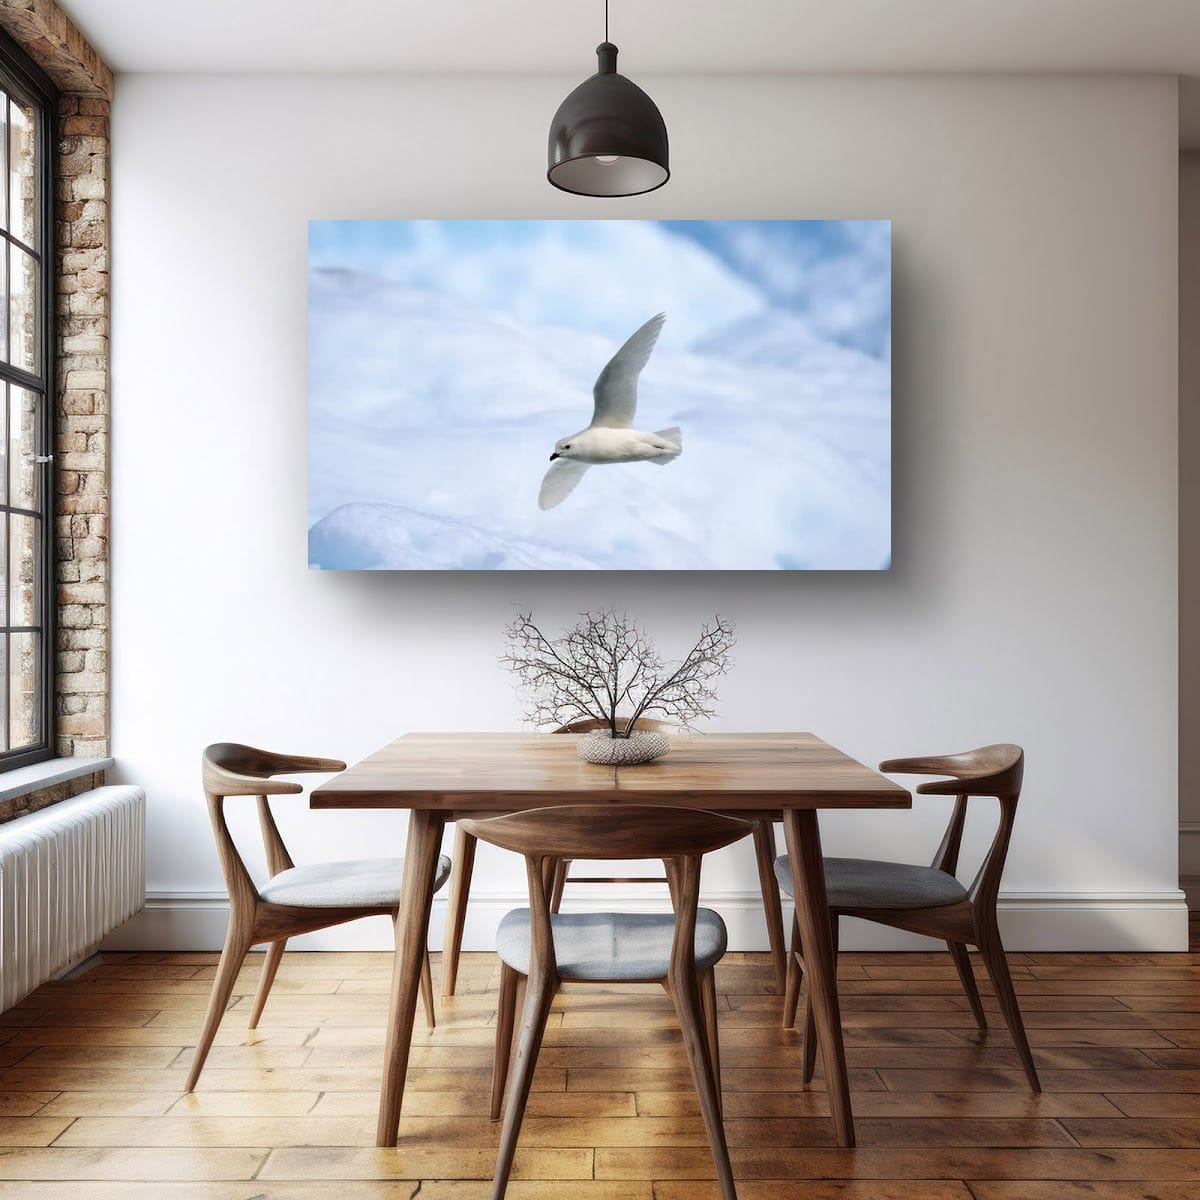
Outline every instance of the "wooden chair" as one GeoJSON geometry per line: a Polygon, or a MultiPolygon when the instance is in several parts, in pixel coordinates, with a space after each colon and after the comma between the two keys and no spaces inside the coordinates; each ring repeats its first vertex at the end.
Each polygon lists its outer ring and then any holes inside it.
{"type": "Polygon", "coordinates": [[[527,979],[515,1063],[509,1084],[492,1198],[504,1196],[550,1006],[561,981],[621,983],[654,981],[664,986],[675,1004],[724,1200],[736,1200],[721,1112],[716,997],[713,968],[725,952],[728,936],[719,914],[698,908],[701,857],[751,834],[751,823],[719,814],[657,806],[624,805],[617,808],[572,805],[462,822],[469,835],[525,856],[531,906],[509,912],[500,924],[496,939],[502,967],[492,1089],[492,1118],[499,1118],[509,1068],[519,981],[527,979]],[[673,915],[614,913],[551,914],[548,892],[558,858],[615,859],[663,858],[675,910],[673,915]]]}
{"type": "MultiPolygon", "coordinates": [[[[456,828],[443,959],[443,995],[450,996],[454,993],[476,842],[459,823],[456,828]]],[[[756,862],[777,989],[782,993],[786,984],[787,955],[779,893],[773,870],[775,851],[773,827],[770,819],[752,819],[756,862]]],[[[550,903],[552,912],[559,913],[566,884],[667,883],[664,877],[619,877],[607,875],[570,876],[573,860],[560,858],[551,885],[550,903]]],[[[606,723],[593,718],[587,718],[560,727],[555,734],[582,734],[606,727],[606,723]]],[[[635,730],[654,731],[670,728],[665,722],[643,718],[635,722],[635,730]]]]}
{"type": "MultiPolygon", "coordinates": [[[[564,890],[573,860],[564,858],[557,860],[551,891],[550,904],[552,913],[559,913],[564,890]]],[[[668,883],[667,879],[662,877],[576,876],[572,882],[591,884],[654,883],[668,883]]],[[[586,718],[565,725],[554,731],[557,734],[583,734],[607,728],[607,723],[594,718],[586,718]]],[[[639,718],[632,727],[637,731],[660,731],[668,728],[664,722],[647,718],[639,718]]]]}
{"type": "MultiPolygon", "coordinates": [[[[954,755],[886,760],[878,768],[883,772],[949,776],[946,780],[918,784],[917,793],[956,796],[950,822],[930,867],[867,860],[826,858],[824,863],[836,954],[839,916],[853,916],[945,940],[980,1030],[988,1027],[966,946],[975,945],[992,981],[1003,1014],[1032,1091],[1041,1091],[997,924],[997,898],[1020,794],[1023,772],[1023,751],[1018,745],[996,744],[954,755]],[[969,797],[996,797],[1000,808],[999,827],[969,890],[955,879],[969,797]]],[[[784,1026],[794,1026],[803,964],[801,943],[794,923],[788,966],[784,1026]]],[[[804,1007],[804,1081],[811,1080],[815,1058],[815,1031],[807,995],[804,1007]]],[[[775,860],[776,874],[785,893],[791,895],[791,869],[785,856],[775,860]]]]}
{"type": "MultiPolygon", "coordinates": [[[[246,955],[252,945],[269,943],[248,1026],[256,1028],[289,937],[374,915],[398,916],[403,859],[372,859],[296,867],[282,839],[268,801],[268,796],[303,793],[301,784],[276,779],[272,776],[343,771],[346,764],[338,760],[278,754],[238,744],[222,743],[207,746],[202,759],[203,781],[218,853],[230,897],[230,923],[185,1091],[193,1091],[210,1049],[246,955]],[[270,879],[261,889],[254,883],[228,829],[223,802],[231,796],[256,796],[270,879]]],[[[427,953],[421,982],[428,1025],[433,1026],[434,1016],[429,958],[427,953]]],[[[439,861],[437,887],[445,881],[451,866],[445,855],[439,861]]]]}

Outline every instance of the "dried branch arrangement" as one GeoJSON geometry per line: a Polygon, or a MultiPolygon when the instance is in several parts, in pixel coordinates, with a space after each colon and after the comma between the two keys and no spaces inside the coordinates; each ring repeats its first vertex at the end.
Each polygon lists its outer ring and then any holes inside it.
{"type": "Polygon", "coordinates": [[[517,685],[527,702],[527,719],[541,729],[557,728],[580,719],[593,718],[606,724],[612,737],[628,737],[638,718],[654,716],[682,729],[714,714],[718,681],[732,666],[731,651],[735,641],[733,623],[718,615],[701,627],[700,635],[689,653],[678,663],[666,663],[640,626],[626,614],[611,608],[582,613],[578,622],[552,641],[533,622],[532,612],[519,613],[506,629],[507,649],[500,661],[517,676],[517,685]]]}

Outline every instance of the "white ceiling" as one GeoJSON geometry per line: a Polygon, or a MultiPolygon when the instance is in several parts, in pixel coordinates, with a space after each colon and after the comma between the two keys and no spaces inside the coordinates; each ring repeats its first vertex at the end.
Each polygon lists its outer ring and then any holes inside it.
{"type": "MultiPolygon", "coordinates": [[[[1001,71],[1155,72],[1200,77],[1200,0],[739,0],[611,0],[611,37],[622,49],[622,64],[631,74],[665,72],[962,72],[1001,71]]],[[[603,32],[601,0],[203,0],[59,0],[112,67],[118,71],[455,72],[488,71],[586,71],[603,32]]],[[[1200,143],[1200,86],[1196,103],[1185,106],[1186,140],[1200,143]]]]}

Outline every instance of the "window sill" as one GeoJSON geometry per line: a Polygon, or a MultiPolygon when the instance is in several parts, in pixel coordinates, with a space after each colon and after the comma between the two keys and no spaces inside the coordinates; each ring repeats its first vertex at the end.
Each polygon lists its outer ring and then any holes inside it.
{"type": "Polygon", "coordinates": [[[0,802],[22,796],[47,787],[110,768],[115,761],[111,758],[55,758],[0,774],[0,802]]]}

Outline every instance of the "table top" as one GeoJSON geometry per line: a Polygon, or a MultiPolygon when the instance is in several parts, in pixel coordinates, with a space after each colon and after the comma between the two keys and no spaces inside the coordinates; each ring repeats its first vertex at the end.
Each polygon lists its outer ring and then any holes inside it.
{"type": "Polygon", "coordinates": [[[549,797],[559,804],[644,803],[738,811],[760,811],[787,808],[910,808],[911,793],[809,733],[720,733],[673,736],[671,754],[652,763],[621,767],[592,765],[577,758],[574,735],[526,733],[410,733],[401,737],[312,791],[312,808],[421,808],[478,812],[507,811],[544,805],[549,797]]]}

